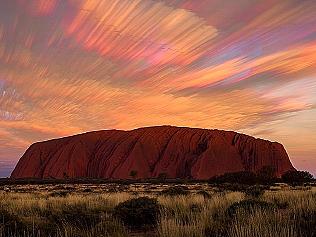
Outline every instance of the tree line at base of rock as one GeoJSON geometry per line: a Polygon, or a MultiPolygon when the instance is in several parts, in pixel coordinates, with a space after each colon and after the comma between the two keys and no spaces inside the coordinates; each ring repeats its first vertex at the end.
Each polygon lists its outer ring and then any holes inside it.
{"type": "Polygon", "coordinates": [[[272,167],[266,166],[260,170],[256,173],[249,171],[243,171],[231,173],[227,173],[222,175],[213,177],[208,181],[211,183],[235,183],[252,185],[259,184],[269,184],[281,182],[286,183],[293,185],[299,185],[303,184],[307,182],[311,182],[314,180],[313,175],[306,171],[302,171],[292,170],[285,172],[280,178],[276,176],[275,170],[272,167]]]}
{"type": "Polygon", "coordinates": [[[129,175],[130,179],[119,180],[115,179],[107,179],[86,177],[78,178],[66,178],[62,179],[50,178],[41,179],[35,178],[23,178],[19,179],[9,178],[0,178],[0,186],[12,184],[61,184],[66,183],[77,184],[96,183],[94,184],[111,183],[126,184],[126,185],[134,183],[153,183],[151,184],[168,183],[182,184],[191,183],[200,183],[207,182],[211,184],[234,183],[244,184],[249,185],[262,184],[285,183],[293,185],[301,185],[308,182],[315,182],[313,175],[306,171],[291,170],[284,173],[281,177],[277,177],[274,167],[265,166],[257,172],[243,171],[228,173],[210,178],[209,180],[196,180],[185,177],[186,178],[169,178],[167,173],[160,173],[156,178],[142,179],[137,177],[138,173],[136,170],[132,170],[129,175]]]}
{"type": "MultiPolygon", "coordinates": [[[[273,183],[282,182],[291,184],[296,185],[300,185],[306,182],[310,182],[314,180],[313,175],[306,171],[302,171],[292,170],[285,172],[281,177],[277,177],[275,168],[268,166],[263,166],[258,172],[244,171],[234,172],[230,173],[226,173],[222,175],[216,176],[208,180],[208,182],[213,183],[236,183],[252,185],[257,184],[269,184],[273,183]]],[[[168,180],[168,176],[167,173],[160,173],[156,179],[162,182],[168,180]]],[[[134,181],[137,177],[138,172],[133,169],[130,173],[130,176],[134,181]]]]}

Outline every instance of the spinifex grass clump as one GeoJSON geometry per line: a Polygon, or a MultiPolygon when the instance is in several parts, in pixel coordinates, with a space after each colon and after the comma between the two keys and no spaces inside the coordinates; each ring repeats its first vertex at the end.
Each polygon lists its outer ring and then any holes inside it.
{"type": "Polygon", "coordinates": [[[6,235],[11,235],[19,233],[23,233],[24,230],[25,232],[26,227],[23,223],[18,216],[11,213],[4,209],[0,208],[0,231],[6,235]]]}
{"type": "Polygon", "coordinates": [[[65,197],[67,196],[72,192],[64,190],[59,190],[54,192],[53,192],[49,195],[52,197],[65,197]]]}
{"type": "Polygon", "coordinates": [[[265,191],[265,187],[261,186],[249,186],[248,188],[244,190],[244,194],[245,193],[247,197],[252,198],[257,198],[261,197],[264,193],[265,191]]]}
{"type": "MultiPolygon", "coordinates": [[[[316,235],[316,210],[304,210],[299,217],[299,218],[296,217],[297,218],[296,227],[299,231],[298,231],[300,236],[305,237],[311,237],[309,236],[315,237],[316,235]]],[[[295,216],[293,216],[294,217],[295,219],[295,216]]]]}
{"type": "Polygon", "coordinates": [[[244,213],[252,214],[256,211],[259,210],[266,211],[270,211],[276,208],[276,206],[272,203],[270,203],[265,201],[250,199],[246,199],[248,200],[243,200],[239,202],[237,202],[231,205],[226,211],[227,216],[229,217],[233,217],[237,215],[237,214],[241,212],[244,213]]]}
{"type": "Polygon", "coordinates": [[[272,198],[273,203],[277,206],[278,209],[287,209],[289,207],[289,203],[287,201],[276,199],[278,198],[272,198]]]}
{"type": "Polygon", "coordinates": [[[209,200],[212,196],[210,193],[204,190],[201,190],[196,193],[196,194],[200,195],[207,199],[208,198],[209,200]]]}
{"type": "MultiPolygon", "coordinates": [[[[218,192],[218,186],[199,185],[197,189],[189,184],[180,186],[188,187],[192,194],[175,196],[165,195],[159,195],[162,188],[166,189],[166,185],[160,185],[144,184],[140,186],[134,185],[123,192],[108,193],[108,189],[117,185],[111,184],[103,187],[93,187],[94,192],[83,193],[84,188],[93,188],[85,185],[79,186],[68,195],[51,197],[52,190],[59,191],[54,187],[44,187],[39,193],[40,187],[32,186],[23,193],[17,192],[22,188],[17,186],[10,186],[10,192],[0,191],[0,237],[90,237],[94,236],[103,237],[149,236],[162,237],[250,237],[305,237],[316,236],[315,230],[316,220],[316,191],[314,187],[308,190],[283,184],[276,190],[267,189],[263,195],[246,195],[243,188],[238,191],[224,190],[224,192],[218,192]],[[153,187],[153,191],[144,198],[135,199],[133,192],[141,193],[153,187]],[[212,195],[208,198],[202,197],[206,192],[212,195]]],[[[255,192],[256,186],[246,185],[255,192]]]]}
{"type": "Polygon", "coordinates": [[[135,228],[150,227],[156,226],[158,222],[160,205],[159,205],[157,200],[152,198],[144,197],[137,198],[131,199],[117,205],[114,209],[113,214],[116,218],[120,219],[125,225],[131,228],[135,228]]]}
{"type": "Polygon", "coordinates": [[[101,220],[102,213],[98,210],[93,210],[89,208],[84,204],[80,203],[76,204],[74,204],[60,205],[60,209],[59,212],[56,212],[48,213],[47,217],[53,222],[56,223],[61,224],[65,222],[80,229],[89,229],[93,227],[98,224],[101,220]]]}

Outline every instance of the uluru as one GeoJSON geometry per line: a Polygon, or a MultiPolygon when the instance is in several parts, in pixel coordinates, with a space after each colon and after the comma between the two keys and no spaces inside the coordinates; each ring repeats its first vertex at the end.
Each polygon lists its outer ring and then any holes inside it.
{"type": "Polygon", "coordinates": [[[128,131],[118,130],[109,130],[95,131],[77,135],[35,143],[31,145],[20,159],[10,177],[15,178],[76,178],[83,177],[92,178],[123,179],[130,178],[131,171],[137,171],[137,178],[154,178],[164,173],[168,178],[208,179],[214,176],[230,172],[245,171],[257,172],[264,166],[274,167],[278,176],[289,170],[294,169],[282,144],[261,139],[230,131],[168,126],[156,126],[136,129],[128,131]]]}

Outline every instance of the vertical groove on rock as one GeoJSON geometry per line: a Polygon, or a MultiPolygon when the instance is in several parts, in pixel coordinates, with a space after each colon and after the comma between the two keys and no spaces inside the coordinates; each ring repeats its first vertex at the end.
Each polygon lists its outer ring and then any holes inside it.
{"type": "MultiPolygon", "coordinates": [[[[166,151],[168,147],[171,142],[172,138],[176,135],[178,131],[180,131],[178,128],[168,139],[166,144],[164,146],[159,153],[158,158],[154,165],[156,168],[157,164],[160,164],[162,159],[165,155],[166,151]]],[[[153,176],[157,176],[160,174],[156,172],[156,175],[153,176]]],[[[154,167],[154,171],[155,173],[155,169],[154,167]]]]}

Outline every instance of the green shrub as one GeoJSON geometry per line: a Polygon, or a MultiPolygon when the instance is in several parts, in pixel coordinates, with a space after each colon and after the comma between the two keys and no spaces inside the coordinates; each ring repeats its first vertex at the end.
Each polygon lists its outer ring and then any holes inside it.
{"type": "Polygon", "coordinates": [[[184,195],[188,195],[190,193],[188,188],[185,186],[173,186],[175,187],[170,187],[166,189],[161,192],[163,195],[170,196],[184,195]]]}
{"type": "Polygon", "coordinates": [[[156,226],[158,221],[159,215],[160,206],[157,200],[152,198],[144,197],[141,197],[128,200],[119,204],[114,208],[113,215],[120,220],[127,226],[131,228],[138,228],[148,226],[156,226]]]}

